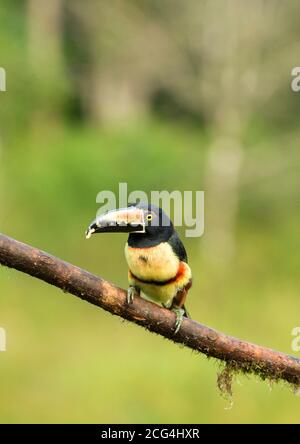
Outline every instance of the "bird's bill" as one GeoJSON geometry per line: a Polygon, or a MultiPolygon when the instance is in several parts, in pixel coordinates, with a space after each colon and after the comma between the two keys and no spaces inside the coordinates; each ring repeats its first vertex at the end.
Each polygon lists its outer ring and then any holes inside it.
{"type": "Polygon", "coordinates": [[[92,234],[104,232],[132,232],[145,233],[145,225],[144,214],[143,210],[135,207],[129,207],[120,209],[108,211],[108,212],[100,215],[91,223],[86,232],[86,238],[89,239],[92,234]]]}

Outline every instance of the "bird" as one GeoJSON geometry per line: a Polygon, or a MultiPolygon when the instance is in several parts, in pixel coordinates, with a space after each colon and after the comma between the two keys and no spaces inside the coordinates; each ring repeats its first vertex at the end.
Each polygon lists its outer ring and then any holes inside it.
{"type": "Polygon", "coordinates": [[[130,204],[125,208],[114,209],[98,215],[91,223],[86,230],[86,238],[89,239],[93,234],[107,232],[124,232],[129,234],[125,247],[125,256],[128,267],[128,279],[127,301],[130,305],[134,298],[139,296],[173,311],[176,317],[174,334],[179,331],[184,316],[189,317],[185,304],[188,292],[192,285],[192,273],[188,263],[186,250],[176,231],[172,222],[163,209],[152,204],[140,202],[136,204],[130,204]]]}

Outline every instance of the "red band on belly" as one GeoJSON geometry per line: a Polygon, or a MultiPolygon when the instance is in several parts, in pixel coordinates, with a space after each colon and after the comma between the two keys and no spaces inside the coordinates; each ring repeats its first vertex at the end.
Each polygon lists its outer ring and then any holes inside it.
{"type": "Polygon", "coordinates": [[[177,274],[173,277],[167,280],[162,281],[152,280],[144,280],[138,277],[131,272],[131,270],[129,270],[133,278],[136,279],[136,280],[146,284],[150,284],[162,286],[165,285],[175,282],[181,278],[184,275],[185,269],[184,263],[181,262],[178,269],[177,274]]]}

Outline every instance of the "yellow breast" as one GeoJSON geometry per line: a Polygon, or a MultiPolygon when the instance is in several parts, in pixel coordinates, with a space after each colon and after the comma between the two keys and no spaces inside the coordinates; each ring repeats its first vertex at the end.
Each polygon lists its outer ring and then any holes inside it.
{"type": "Polygon", "coordinates": [[[156,246],[147,248],[136,248],[130,247],[126,242],[125,250],[125,254],[128,265],[129,268],[134,275],[140,279],[148,281],[164,281],[173,278],[177,273],[179,266],[179,259],[174,253],[170,245],[166,242],[163,242],[156,246]]]}

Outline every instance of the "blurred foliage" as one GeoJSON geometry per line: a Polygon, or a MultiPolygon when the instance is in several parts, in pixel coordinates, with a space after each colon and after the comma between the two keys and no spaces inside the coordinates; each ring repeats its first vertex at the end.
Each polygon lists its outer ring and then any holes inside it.
{"type": "MultiPolygon", "coordinates": [[[[184,239],[194,276],[194,286],[188,301],[189,310],[195,319],[236,336],[291,353],[291,330],[299,324],[299,301],[300,133],[298,126],[300,95],[290,91],[291,68],[299,63],[299,3],[291,0],[285,2],[256,0],[242,7],[239,1],[117,0],[109,2],[69,0],[54,0],[46,5],[39,0],[2,0],[0,8],[0,65],[7,70],[7,93],[0,93],[0,131],[1,231],[15,238],[37,246],[126,287],[127,272],[123,253],[125,235],[104,235],[86,243],[83,232],[97,210],[95,199],[100,190],[118,191],[118,182],[128,182],[128,190],[205,190],[207,207],[205,237],[184,239]],[[229,245],[233,253],[224,264],[217,261],[229,245]],[[237,148],[230,150],[232,140],[237,148]]],[[[231,409],[215,388],[218,364],[174,345],[31,278],[0,267],[0,325],[7,330],[7,351],[0,354],[0,422],[159,422],[163,423],[236,422],[299,422],[299,399],[285,386],[273,386],[244,377],[235,384],[234,403],[231,409]]]]}

